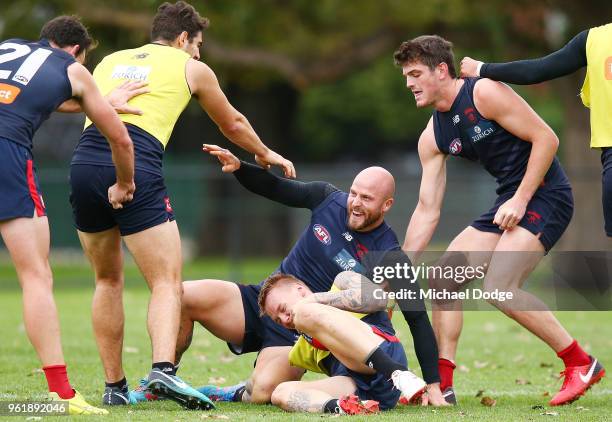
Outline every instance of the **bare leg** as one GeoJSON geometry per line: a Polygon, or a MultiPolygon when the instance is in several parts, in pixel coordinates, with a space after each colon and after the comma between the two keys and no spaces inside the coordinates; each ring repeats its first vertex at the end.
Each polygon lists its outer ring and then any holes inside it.
{"type": "Polygon", "coordinates": [[[174,362],[176,343],[180,321],[182,288],[181,275],[181,267],[182,263],[180,239],[176,221],[161,224],[131,235],[125,236],[124,239],[139,268],[151,290],[151,297],[148,310],[147,326],[151,340],[153,353],[153,362],[174,362]]]}
{"type": "Polygon", "coordinates": [[[123,268],[123,260],[120,233],[116,227],[103,232],[95,233],[78,232],[82,247],[94,270],[96,286],[93,298],[92,309],[92,319],[94,332],[99,352],[103,364],[106,382],[116,382],[123,379],[125,375],[122,367],[122,355],[124,328],[123,289],[124,285],[123,268]]]}
{"type": "Polygon", "coordinates": [[[527,230],[521,227],[517,227],[512,230],[504,232],[496,248],[485,280],[484,289],[490,291],[497,289],[504,291],[512,291],[514,296],[512,300],[507,302],[489,301],[495,306],[545,342],[557,353],[572,344],[573,339],[543,302],[532,294],[520,289],[525,281],[544,255],[544,249],[538,238],[527,230]]]}
{"type": "Polygon", "coordinates": [[[258,356],[255,368],[250,379],[247,383],[247,388],[243,396],[243,402],[259,404],[265,404],[270,402],[272,394],[279,384],[288,381],[300,380],[304,373],[303,369],[290,366],[288,357],[291,347],[283,346],[285,347],[269,347],[262,349],[258,356]]]}
{"type": "Polygon", "coordinates": [[[23,305],[24,323],[27,335],[36,351],[43,366],[64,365],[64,358],[61,345],[59,320],[56,306],[53,296],[52,287],[53,283],[51,270],[48,262],[50,237],[47,217],[36,217],[32,218],[17,218],[0,222],[0,232],[13,261],[23,293],[23,305]]]}
{"type": "Polygon", "coordinates": [[[355,393],[356,389],[356,384],[350,377],[342,376],[336,376],[315,381],[301,381],[285,382],[279,385],[274,391],[272,395],[272,404],[290,412],[299,412],[322,413],[325,404],[332,399],[338,399],[344,396],[355,393]]]}
{"type": "MultiPolygon", "coordinates": [[[[439,357],[452,361],[454,361],[463,323],[463,316],[461,303],[458,300],[450,304],[445,305],[443,311],[434,303],[432,315],[432,323],[438,345],[439,353],[439,357]]],[[[500,238],[499,234],[479,231],[470,226],[465,229],[452,241],[447,250],[451,256],[455,256],[459,252],[467,252],[465,257],[466,261],[463,265],[468,265],[472,267],[480,266],[488,262],[491,256],[488,252],[494,250],[496,245],[500,238]]],[[[449,255],[447,254],[441,260],[447,259],[449,255]]]]}
{"type": "Polygon", "coordinates": [[[176,364],[180,361],[182,355],[189,346],[193,332],[193,324],[197,321],[215,336],[227,342],[238,345],[242,345],[245,329],[245,321],[242,300],[239,288],[235,283],[219,280],[200,280],[196,281],[187,281],[183,283],[183,294],[180,329],[178,334],[176,356],[176,364]]]}
{"type": "Polygon", "coordinates": [[[296,306],[293,319],[296,329],[315,338],[327,347],[338,360],[349,369],[366,374],[371,374],[375,371],[364,363],[372,351],[385,340],[373,333],[370,326],[346,312],[330,306],[316,303],[307,303],[296,306]]]}

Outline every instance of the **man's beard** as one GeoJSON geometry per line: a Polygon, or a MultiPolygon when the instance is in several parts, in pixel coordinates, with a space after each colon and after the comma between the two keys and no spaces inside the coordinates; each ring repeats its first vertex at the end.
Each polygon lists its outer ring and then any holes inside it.
{"type": "Polygon", "coordinates": [[[368,227],[378,220],[379,216],[379,215],[370,214],[364,213],[364,218],[362,222],[360,223],[356,223],[359,225],[354,225],[351,221],[352,212],[350,213],[348,224],[349,222],[349,228],[354,231],[358,231],[364,228],[368,227]]]}

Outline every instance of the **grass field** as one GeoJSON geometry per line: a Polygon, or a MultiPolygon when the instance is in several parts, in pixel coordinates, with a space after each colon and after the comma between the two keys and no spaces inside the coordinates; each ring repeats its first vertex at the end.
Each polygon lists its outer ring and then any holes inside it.
{"type": "MultiPolygon", "coordinates": [[[[559,408],[548,408],[547,402],[560,386],[557,376],[562,363],[537,339],[497,312],[472,312],[466,314],[466,322],[460,345],[455,381],[460,406],[442,409],[404,407],[376,416],[376,420],[496,420],[612,420],[612,389],[606,378],[579,401],[570,406],[559,408]],[[478,393],[495,399],[496,405],[490,408],[480,404],[478,393]]],[[[92,275],[86,266],[54,266],[56,285],[56,298],[60,312],[64,350],[72,382],[92,403],[98,403],[103,389],[102,372],[93,338],[90,320],[90,305],[92,293],[92,275]]],[[[21,318],[21,298],[14,272],[9,265],[0,266],[0,400],[34,400],[44,398],[46,386],[37,358],[25,335],[21,318]]],[[[185,354],[179,374],[194,386],[211,382],[229,385],[245,379],[251,371],[254,355],[235,357],[228,352],[225,344],[198,327],[191,349],[185,354]]],[[[319,420],[320,416],[287,414],[271,406],[250,406],[238,404],[219,404],[217,410],[209,413],[184,411],[172,402],[158,402],[112,409],[106,420],[154,420],[193,421],[217,418],[236,420],[319,420]]],[[[124,350],[124,364],[131,386],[135,386],[139,378],[146,374],[150,367],[150,346],[145,326],[148,292],[135,267],[127,270],[125,298],[126,330],[124,350]]],[[[577,336],[585,347],[612,369],[612,312],[574,312],[557,314],[570,332],[577,336]]],[[[185,279],[211,277],[226,278],[230,268],[226,261],[210,260],[187,265],[184,271],[185,279]]],[[[242,273],[245,280],[259,281],[275,268],[276,260],[247,261],[242,273]]],[[[394,322],[413,366],[416,361],[408,329],[401,316],[394,322]]],[[[49,417],[44,420],[67,420],[66,417],[49,417]]]]}

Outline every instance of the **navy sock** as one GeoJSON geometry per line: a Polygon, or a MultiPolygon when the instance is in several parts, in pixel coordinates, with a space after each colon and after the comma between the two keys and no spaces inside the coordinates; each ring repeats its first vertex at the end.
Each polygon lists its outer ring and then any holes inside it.
{"type": "Polygon", "coordinates": [[[378,346],[373,350],[365,361],[365,364],[377,371],[375,372],[382,373],[386,377],[390,379],[392,373],[398,370],[403,371],[408,369],[403,365],[397,362],[390,357],[378,346]]]}
{"type": "Polygon", "coordinates": [[[340,408],[338,399],[332,399],[328,401],[325,404],[323,409],[324,413],[338,414],[342,412],[340,408]]]}
{"type": "Polygon", "coordinates": [[[119,381],[111,383],[105,382],[105,387],[116,388],[122,389],[120,390],[127,389],[127,382],[125,377],[119,381]]]}
{"type": "Polygon", "coordinates": [[[156,362],[152,364],[152,369],[157,369],[168,375],[173,375],[173,377],[176,373],[174,364],[170,362],[156,362]]]}

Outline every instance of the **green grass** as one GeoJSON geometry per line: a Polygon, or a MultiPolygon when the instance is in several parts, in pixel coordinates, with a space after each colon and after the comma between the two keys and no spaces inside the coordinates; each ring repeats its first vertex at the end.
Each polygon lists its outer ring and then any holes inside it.
{"type": "MultiPolygon", "coordinates": [[[[530,420],[610,420],[612,409],[612,392],[606,379],[573,405],[560,408],[548,408],[547,402],[560,385],[556,376],[561,367],[560,362],[544,344],[498,312],[467,312],[459,350],[458,364],[463,366],[456,371],[455,380],[460,406],[446,409],[404,407],[376,416],[376,420],[530,420]],[[476,395],[480,390],[497,401],[495,407],[484,407],[476,395]],[[555,412],[555,415],[541,415],[545,412],[555,412]]],[[[92,275],[87,267],[77,265],[65,266],[53,266],[56,282],[56,298],[60,313],[64,349],[72,382],[92,403],[98,402],[103,388],[103,377],[89,319],[92,290],[92,275]]],[[[46,385],[35,354],[26,337],[21,318],[21,297],[12,267],[4,265],[0,270],[0,400],[36,400],[44,397],[46,385]]],[[[198,327],[191,349],[184,356],[180,373],[185,380],[195,385],[216,381],[228,385],[245,379],[251,372],[254,354],[236,358],[228,352],[225,344],[198,327]]],[[[271,406],[253,406],[238,404],[218,404],[218,410],[209,413],[184,411],[170,401],[112,409],[106,420],[157,420],[190,421],[205,420],[209,416],[226,416],[231,420],[319,420],[320,416],[287,414],[271,406]]],[[[125,298],[126,325],[124,364],[129,381],[133,387],[150,368],[150,345],[145,326],[148,293],[136,268],[127,269],[125,298]]],[[[612,365],[611,312],[557,313],[566,328],[605,364],[612,365]]],[[[226,278],[231,268],[224,260],[208,260],[186,265],[184,275],[186,279],[210,277],[226,278]]],[[[276,260],[255,260],[244,263],[241,273],[244,280],[259,281],[275,268],[276,260]]],[[[416,362],[410,336],[405,322],[396,316],[395,323],[412,363],[416,362]]],[[[46,419],[67,420],[64,416],[46,419]]]]}

